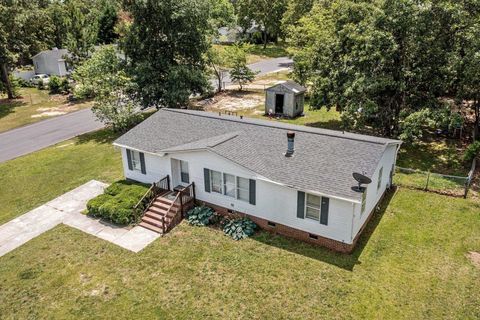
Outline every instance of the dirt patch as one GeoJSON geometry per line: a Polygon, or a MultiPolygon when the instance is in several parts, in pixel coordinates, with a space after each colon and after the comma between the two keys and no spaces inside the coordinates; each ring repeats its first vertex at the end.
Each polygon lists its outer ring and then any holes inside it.
{"type": "Polygon", "coordinates": [[[78,105],[72,104],[67,103],[59,106],[53,107],[43,107],[39,108],[35,111],[40,112],[31,116],[32,118],[47,117],[62,115],[67,114],[67,113],[79,110],[79,109],[78,105]]]}
{"type": "Polygon", "coordinates": [[[474,266],[475,266],[480,269],[480,253],[478,252],[477,252],[472,251],[468,252],[467,256],[474,266]]]}
{"type": "Polygon", "coordinates": [[[248,109],[254,109],[260,105],[264,104],[264,95],[260,93],[256,92],[242,91],[244,92],[234,91],[228,91],[217,95],[213,98],[201,101],[197,104],[202,107],[206,110],[221,110],[236,111],[248,109]]]}

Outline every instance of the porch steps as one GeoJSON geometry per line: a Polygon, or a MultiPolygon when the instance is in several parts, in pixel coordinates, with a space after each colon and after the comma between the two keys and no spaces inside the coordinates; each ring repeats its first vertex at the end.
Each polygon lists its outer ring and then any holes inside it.
{"type": "Polygon", "coordinates": [[[169,199],[169,196],[171,199],[173,192],[168,192],[157,197],[152,204],[147,210],[143,216],[139,225],[145,228],[161,234],[163,234],[163,230],[168,230],[173,219],[180,209],[178,205],[173,204],[173,200],[169,199]]]}

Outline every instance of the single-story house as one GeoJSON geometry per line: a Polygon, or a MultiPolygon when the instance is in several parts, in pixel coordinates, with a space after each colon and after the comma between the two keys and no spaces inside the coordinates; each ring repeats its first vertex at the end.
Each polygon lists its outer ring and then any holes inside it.
{"type": "Polygon", "coordinates": [[[48,50],[42,51],[32,57],[34,68],[35,74],[44,74],[61,76],[65,76],[68,74],[69,68],[65,58],[69,53],[67,49],[63,49],[53,48],[52,50],[48,50]]]}
{"type": "Polygon", "coordinates": [[[221,213],[244,213],[264,229],[343,252],[352,251],[359,236],[385,192],[391,186],[397,154],[401,141],[377,137],[240,117],[220,115],[199,111],[168,109],[162,109],[116,140],[113,145],[121,149],[125,178],[151,184],[169,176],[169,189],[194,184],[194,198],[212,207],[221,213]],[[371,183],[357,190],[358,182],[351,176],[355,172],[360,173],[371,179],[371,183]]]}
{"type": "Polygon", "coordinates": [[[304,110],[304,104],[306,88],[293,81],[289,80],[289,81],[282,82],[266,89],[265,94],[266,95],[265,102],[265,114],[269,115],[273,114],[292,118],[302,114],[304,110]]]}

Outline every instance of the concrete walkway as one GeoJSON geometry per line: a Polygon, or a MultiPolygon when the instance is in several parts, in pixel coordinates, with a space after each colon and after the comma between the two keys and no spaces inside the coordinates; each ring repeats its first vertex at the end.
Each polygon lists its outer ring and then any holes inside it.
{"type": "Polygon", "coordinates": [[[92,198],[102,193],[107,184],[93,180],[91,181],[71,191],[66,193],[47,203],[5,224],[0,226],[0,256],[2,256],[41,234],[62,223],[117,245],[134,252],[138,252],[159,237],[161,235],[141,227],[135,227],[131,229],[116,226],[102,221],[98,219],[91,218],[81,213],[86,207],[86,203],[92,198]]]}

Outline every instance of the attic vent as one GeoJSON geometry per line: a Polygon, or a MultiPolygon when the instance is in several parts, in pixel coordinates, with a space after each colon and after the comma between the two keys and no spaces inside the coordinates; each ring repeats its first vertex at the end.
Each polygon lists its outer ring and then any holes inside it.
{"type": "Polygon", "coordinates": [[[291,157],[293,154],[295,149],[294,148],[294,143],[295,133],[291,131],[287,132],[287,151],[285,154],[286,157],[291,157]]]}

